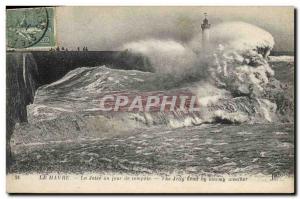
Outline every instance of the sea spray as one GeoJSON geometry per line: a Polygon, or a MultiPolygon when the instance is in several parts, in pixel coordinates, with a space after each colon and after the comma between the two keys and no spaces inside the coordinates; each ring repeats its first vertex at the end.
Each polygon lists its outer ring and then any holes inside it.
{"type": "Polygon", "coordinates": [[[14,132],[17,137],[31,141],[36,138],[40,138],[48,134],[47,139],[60,139],[71,133],[76,137],[96,137],[111,136],[131,132],[135,129],[151,129],[156,127],[177,128],[208,123],[227,123],[231,124],[281,122],[281,115],[277,111],[288,111],[293,106],[286,106],[286,98],[277,96],[284,96],[284,92],[274,77],[274,72],[268,63],[266,56],[275,43],[269,33],[254,26],[242,23],[241,27],[252,29],[259,37],[252,38],[245,30],[239,30],[240,23],[236,23],[236,28],[227,36],[222,39],[217,33],[225,30],[228,25],[215,26],[211,36],[212,47],[203,53],[201,46],[194,48],[192,44],[201,44],[201,40],[197,43],[193,39],[185,44],[170,40],[142,40],[122,45],[126,49],[140,53],[148,57],[156,71],[155,73],[127,70],[111,69],[104,66],[78,68],[68,73],[60,80],[41,87],[37,90],[33,104],[27,106],[29,123],[17,125],[14,132]],[[188,92],[197,97],[200,111],[195,113],[185,113],[181,111],[175,111],[167,113],[161,112],[138,113],[124,112],[103,113],[99,110],[100,96],[120,91],[129,93],[156,92],[164,93],[171,92],[175,93],[188,92]]]}
{"type": "Polygon", "coordinates": [[[124,50],[126,49],[135,53],[141,53],[149,58],[152,65],[157,73],[175,73],[177,74],[184,73],[186,69],[189,69],[193,67],[197,64],[198,58],[196,53],[192,51],[189,47],[184,44],[171,40],[167,40],[149,39],[147,40],[142,40],[125,44],[119,49],[124,50]]]}

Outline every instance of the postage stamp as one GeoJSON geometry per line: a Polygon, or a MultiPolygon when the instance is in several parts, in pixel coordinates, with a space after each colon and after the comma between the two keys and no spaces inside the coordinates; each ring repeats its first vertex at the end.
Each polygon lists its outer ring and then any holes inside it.
{"type": "Polygon", "coordinates": [[[295,8],[280,6],[232,7],[221,6],[213,7],[202,6],[192,7],[136,7],[58,6],[54,8],[27,8],[7,10],[7,47],[13,49],[6,52],[6,174],[7,193],[181,193],[222,194],[252,193],[295,194],[296,166],[296,131],[295,114],[296,106],[295,95],[296,78],[295,45],[295,8]]]}
{"type": "Polygon", "coordinates": [[[20,49],[38,47],[48,47],[55,46],[54,18],[54,8],[36,7],[38,8],[7,9],[6,29],[7,39],[7,47],[14,49],[20,49]]]}

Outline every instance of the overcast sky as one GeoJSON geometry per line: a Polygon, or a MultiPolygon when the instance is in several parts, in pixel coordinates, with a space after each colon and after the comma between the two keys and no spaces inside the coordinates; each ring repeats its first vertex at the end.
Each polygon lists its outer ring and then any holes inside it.
{"type": "Polygon", "coordinates": [[[292,51],[294,48],[294,11],[292,7],[61,7],[57,9],[57,38],[60,46],[68,47],[70,49],[76,49],[78,45],[79,47],[88,46],[89,50],[116,50],[125,43],[144,39],[172,39],[178,41],[186,42],[193,38],[193,36],[201,32],[201,25],[203,18],[203,13],[207,12],[210,23],[214,26],[219,23],[231,21],[241,21],[250,23],[266,30],[274,36],[275,42],[274,50],[281,50],[292,51]]]}

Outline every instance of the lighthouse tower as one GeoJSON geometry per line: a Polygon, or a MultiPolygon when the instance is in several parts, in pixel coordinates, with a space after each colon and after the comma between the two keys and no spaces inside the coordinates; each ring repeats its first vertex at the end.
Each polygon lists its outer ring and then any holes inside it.
{"type": "Polygon", "coordinates": [[[209,42],[209,31],[211,24],[209,24],[207,17],[207,13],[204,13],[205,18],[204,19],[202,25],[201,23],[202,35],[202,44],[204,49],[208,48],[209,42]]]}

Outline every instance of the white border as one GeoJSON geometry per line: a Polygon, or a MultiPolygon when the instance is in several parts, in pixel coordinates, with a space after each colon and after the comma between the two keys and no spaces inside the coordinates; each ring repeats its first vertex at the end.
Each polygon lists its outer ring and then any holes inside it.
{"type": "MultiPolygon", "coordinates": [[[[0,78],[0,94],[1,92],[0,101],[0,124],[2,131],[2,138],[0,141],[1,145],[0,162],[0,198],[6,198],[10,197],[5,191],[5,133],[6,135],[5,126],[6,123],[5,118],[5,109],[6,105],[5,98],[6,93],[5,76],[5,70],[6,66],[5,61],[5,6],[8,5],[14,6],[37,5],[43,5],[47,6],[54,5],[107,5],[131,5],[135,6],[140,5],[159,5],[163,6],[166,5],[171,6],[182,5],[190,6],[194,5],[209,6],[239,6],[246,6],[250,5],[255,6],[295,6],[296,8],[300,8],[300,1],[298,0],[227,0],[228,1],[220,0],[203,0],[199,1],[195,0],[174,0],[170,1],[166,0],[143,0],[145,1],[137,0],[104,0],[100,1],[92,0],[74,0],[70,1],[66,0],[27,0],[25,3],[24,0],[2,0],[0,3],[1,7],[0,18],[0,24],[1,32],[0,43],[1,49],[0,53],[1,57],[0,78]]],[[[300,135],[297,135],[297,149],[299,149],[299,139],[300,135]]],[[[297,109],[297,124],[299,121],[299,108],[297,109]]],[[[299,164],[297,164],[297,173],[299,173],[299,164]]],[[[28,198],[28,196],[19,196],[20,199],[24,197],[28,198]]],[[[298,78],[300,71],[298,68],[297,73],[298,78]]],[[[299,85],[297,85],[297,91],[299,94],[299,85]]],[[[299,20],[297,20],[297,27],[299,27],[299,20]]],[[[79,196],[79,198],[84,198],[88,196],[79,196]]],[[[211,198],[211,196],[201,196],[207,198],[211,198]]],[[[296,57],[299,58],[299,49],[296,57]]],[[[299,96],[297,100],[298,107],[299,105],[299,96]]],[[[61,198],[65,196],[56,196],[54,197],[61,198]]],[[[283,198],[287,196],[279,196],[278,198],[283,198]]],[[[297,189],[299,192],[299,183],[296,184],[298,185],[297,189]]],[[[35,196],[35,198],[39,198],[43,196],[35,196]]],[[[250,196],[246,196],[246,198],[253,198],[250,196]]],[[[298,43],[295,47],[298,49],[298,43]]],[[[299,9],[298,11],[298,17],[299,15],[299,9]]],[[[104,197],[109,197],[107,196],[101,196],[104,197]]],[[[299,158],[297,155],[297,159],[299,158]]],[[[298,64],[298,58],[297,61],[298,64]]]]}
{"type": "Polygon", "coordinates": [[[3,0],[6,1],[6,5],[35,5],[33,4],[40,5],[170,5],[198,5],[205,6],[212,5],[216,6],[229,5],[245,5],[243,6],[252,5],[256,6],[261,5],[261,6],[266,5],[294,5],[298,5],[298,0],[246,0],[242,1],[238,0],[226,0],[228,1],[220,0],[203,0],[199,1],[195,0],[174,0],[170,1],[166,0],[146,0],[142,1],[138,0],[104,0],[100,1],[90,0],[75,0],[71,1],[63,0],[42,0],[44,1],[36,0],[30,0],[25,3],[21,0],[9,0],[11,1],[3,0]]]}

